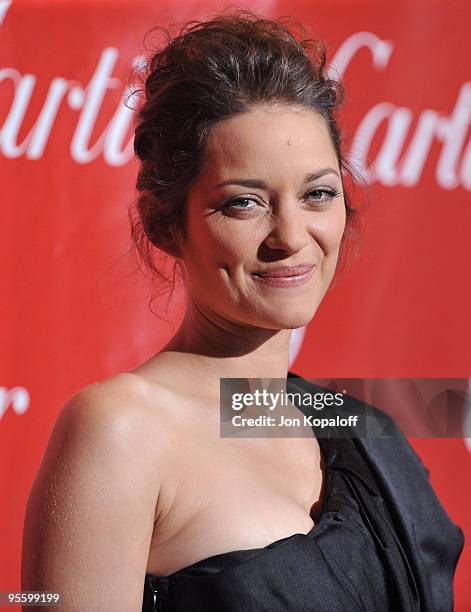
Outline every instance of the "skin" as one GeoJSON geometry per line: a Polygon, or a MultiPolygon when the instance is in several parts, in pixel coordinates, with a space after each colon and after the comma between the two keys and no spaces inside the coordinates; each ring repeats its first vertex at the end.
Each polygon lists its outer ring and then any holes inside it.
{"type": "Polygon", "coordinates": [[[130,373],[121,374],[82,389],[64,406],[58,418],[28,502],[23,549],[22,589],[61,591],[66,602],[62,610],[141,610],[144,573],[166,575],[209,556],[243,548],[258,548],[294,533],[307,533],[317,520],[324,489],[323,463],[317,440],[312,437],[253,438],[221,438],[219,434],[219,378],[224,377],[287,378],[289,340],[293,329],[311,321],[333,278],[346,218],[341,179],[334,148],[323,120],[310,109],[274,105],[260,106],[216,124],[206,145],[204,168],[189,192],[186,231],[173,234],[158,246],[180,260],[188,290],[188,308],[179,330],[164,348],[130,373]],[[294,265],[307,262],[316,266],[313,276],[304,285],[279,289],[260,282],[252,273],[273,265],[294,265]],[[306,177],[322,170],[326,173],[315,179],[306,177]]]}

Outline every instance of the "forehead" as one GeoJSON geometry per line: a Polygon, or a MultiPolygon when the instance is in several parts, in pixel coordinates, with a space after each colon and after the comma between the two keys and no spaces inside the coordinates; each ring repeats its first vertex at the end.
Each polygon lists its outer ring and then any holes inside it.
{"type": "Polygon", "coordinates": [[[299,107],[273,106],[271,107],[256,107],[248,112],[233,116],[216,124],[212,130],[207,141],[205,151],[205,165],[202,173],[207,180],[223,180],[240,173],[249,174],[255,178],[273,178],[288,175],[295,179],[326,165],[338,168],[337,156],[325,122],[319,114],[312,110],[299,107]]]}

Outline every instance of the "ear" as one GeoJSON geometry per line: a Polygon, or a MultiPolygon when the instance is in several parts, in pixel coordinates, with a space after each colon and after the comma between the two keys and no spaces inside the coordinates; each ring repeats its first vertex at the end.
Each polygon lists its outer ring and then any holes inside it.
{"type": "Polygon", "coordinates": [[[177,230],[172,228],[172,229],[165,230],[158,232],[158,234],[153,236],[152,242],[158,249],[175,258],[182,258],[181,247],[181,238],[180,234],[177,230]]]}

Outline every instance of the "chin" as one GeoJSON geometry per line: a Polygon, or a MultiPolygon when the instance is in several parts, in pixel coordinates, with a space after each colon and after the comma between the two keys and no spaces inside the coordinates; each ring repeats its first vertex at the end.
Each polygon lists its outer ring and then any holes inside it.
{"type": "Polygon", "coordinates": [[[309,308],[309,310],[305,309],[296,309],[292,308],[288,309],[282,309],[272,312],[259,313],[257,324],[261,327],[268,329],[296,329],[307,325],[313,318],[317,309],[309,308]]]}

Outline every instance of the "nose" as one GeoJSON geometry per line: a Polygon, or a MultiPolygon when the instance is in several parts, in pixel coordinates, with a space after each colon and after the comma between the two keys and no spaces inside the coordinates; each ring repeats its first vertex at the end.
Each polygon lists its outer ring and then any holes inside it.
{"type": "Polygon", "coordinates": [[[296,204],[295,206],[287,206],[282,209],[280,208],[277,213],[272,215],[272,227],[270,232],[264,240],[264,244],[272,250],[279,250],[284,252],[289,255],[299,252],[310,243],[311,238],[306,223],[306,217],[296,204]]]}

